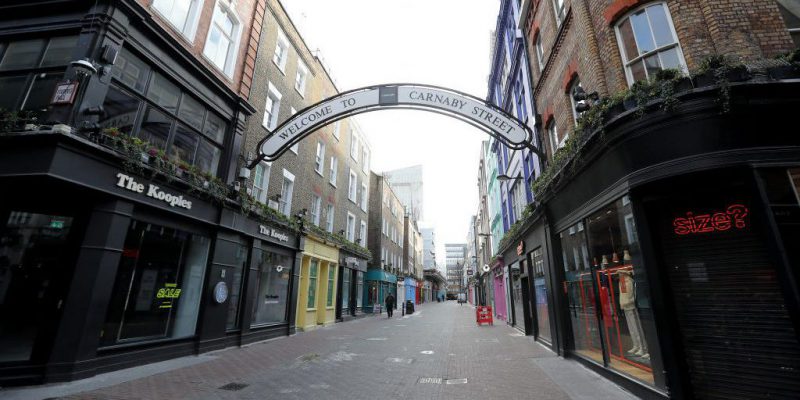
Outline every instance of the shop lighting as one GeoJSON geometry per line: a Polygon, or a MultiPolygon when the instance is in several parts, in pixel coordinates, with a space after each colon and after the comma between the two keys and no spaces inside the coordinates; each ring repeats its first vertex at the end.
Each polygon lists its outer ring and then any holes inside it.
{"type": "Polygon", "coordinates": [[[507,181],[511,181],[511,180],[515,181],[523,179],[523,178],[519,176],[515,177],[511,177],[507,175],[503,174],[496,176],[496,178],[497,180],[503,182],[507,181]]]}

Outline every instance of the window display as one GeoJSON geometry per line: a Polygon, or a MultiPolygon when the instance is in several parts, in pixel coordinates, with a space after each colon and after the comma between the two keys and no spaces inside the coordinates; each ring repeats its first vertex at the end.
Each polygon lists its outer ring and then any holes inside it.
{"type": "Polygon", "coordinates": [[[256,283],[257,291],[253,310],[252,325],[286,322],[286,311],[287,299],[292,260],[289,256],[283,255],[260,249],[255,249],[253,255],[254,259],[259,260],[256,275],[256,283]]]}
{"type": "Polygon", "coordinates": [[[116,277],[105,323],[101,335],[101,347],[129,342],[194,336],[209,249],[210,240],[206,237],[167,227],[133,220],[129,228],[116,277]]]}
{"type": "Polygon", "coordinates": [[[538,338],[543,339],[549,342],[552,341],[548,305],[548,295],[546,286],[545,275],[546,272],[544,262],[543,252],[541,248],[537,248],[531,253],[531,257],[533,268],[534,285],[536,305],[536,314],[538,326],[538,338]]]}

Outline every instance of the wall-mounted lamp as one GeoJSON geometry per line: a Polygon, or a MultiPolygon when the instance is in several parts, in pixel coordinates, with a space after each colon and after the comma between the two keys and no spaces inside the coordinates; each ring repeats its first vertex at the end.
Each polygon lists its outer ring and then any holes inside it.
{"type": "Polygon", "coordinates": [[[523,178],[519,176],[515,177],[511,177],[507,175],[503,174],[501,174],[496,177],[497,180],[502,182],[507,181],[514,180],[514,181],[523,179],[523,178]]]}

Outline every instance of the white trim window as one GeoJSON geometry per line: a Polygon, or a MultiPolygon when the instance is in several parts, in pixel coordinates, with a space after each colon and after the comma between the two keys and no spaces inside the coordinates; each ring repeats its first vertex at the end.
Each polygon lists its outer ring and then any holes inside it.
{"type": "Polygon", "coordinates": [[[305,97],[306,82],[309,71],[308,67],[302,62],[303,61],[298,60],[297,72],[296,73],[295,86],[294,84],[295,90],[302,96],[300,97],[305,97]]]}
{"type": "Polygon", "coordinates": [[[358,158],[359,154],[358,152],[359,148],[359,142],[358,137],[355,130],[351,128],[350,133],[351,139],[350,154],[351,158],[357,162],[358,162],[358,158]]]}
{"type": "Polygon", "coordinates": [[[282,95],[270,81],[268,84],[268,90],[262,124],[265,128],[271,131],[277,126],[278,116],[282,95]]]}
{"type": "Polygon", "coordinates": [[[216,4],[203,54],[215,65],[229,77],[232,77],[236,63],[237,56],[241,34],[242,25],[237,17],[233,8],[225,0],[218,0],[216,4]]]}
{"type": "Polygon", "coordinates": [[[538,72],[541,73],[544,68],[544,56],[542,44],[542,35],[540,32],[537,36],[535,43],[535,48],[537,60],[538,72]]]}
{"type": "Polygon", "coordinates": [[[330,159],[330,173],[329,182],[332,186],[336,187],[337,185],[338,169],[338,160],[335,156],[331,156],[330,159]]]}
{"type": "Polygon", "coordinates": [[[567,135],[560,139],[559,138],[558,130],[556,124],[555,119],[553,119],[547,127],[548,136],[550,140],[552,154],[555,154],[557,150],[561,148],[564,144],[569,136],[567,135]]]}
{"type": "Polygon", "coordinates": [[[291,212],[291,207],[295,177],[294,175],[285,169],[283,171],[283,181],[281,191],[281,196],[279,202],[279,212],[283,213],[284,215],[289,216],[291,212]]]}
{"type": "Polygon", "coordinates": [[[649,4],[634,11],[618,22],[615,27],[616,34],[628,84],[632,85],[636,81],[649,79],[658,71],[664,69],[676,69],[686,72],[687,70],[681,48],[666,3],[649,4]]]}
{"type": "Polygon", "coordinates": [[[333,132],[332,134],[337,141],[340,141],[340,127],[341,129],[340,122],[342,121],[337,121],[334,123],[333,132]]]}
{"type": "Polygon", "coordinates": [[[566,15],[566,5],[565,0],[553,0],[553,4],[557,25],[559,28],[564,21],[566,15]]]}
{"type": "Polygon", "coordinates": [[[362,150],[362,170],[365,174],[369,172],[369,151],[367,147],[363,147],[362,150]]]}
{"type": "Polygon", "coordinates": [[[254,173],[253,190],[253,195],[256,199],[258,201],[265,204],[267,203],[267,193],[269,185],[269,179],[271,168],[271,163],[261,162],[256,165],[254,173]]]}
{"type": "Polygon", "coordinates": [[[357,191],[357,174],[351,169],[350,169],[348,189],[348,199],[354,203],[356,203],[357,191]]]}
{"type": "Polygon", "coordinates": [[[326,230],[331,233],[333,232],[334,220],[335,212],[334,205],[332,204],[328,204],[327,206],[326,223],[326,230]]]}
{"type": "Polygon", "coordinates": [[[152,4],[152,8],[187,39],[191,42],[194,41],[201,9],[201,0],[154,0],[152,4]]]}
{"type": "Polygon", "coordinates": [[[318,141],[316,152],[315,165],[315,170],[320,176],[324,176],[324,171],[325,149],[325,145],[322,141],[318,141]]]}
{"type": "Polygon", "coordinates": [[[368,190],[366,182],[362,182],[361,187],[361,201],[360,206],[363,211],[367,211],[368,191],[368,190]]]}
{"type": "Polygon", "coordinates": [[[279,30],[276,42],[276,45],[273,56],[273,62],[279,69],[279,70],[285,74],[285,67],[287,62],[288,56],[289,43],[288,39],[283,32],[279,30]]]}
{"type": "Polygon", "coordinates": [[[365,221],[361,220],[360,224],[359,239],[360,239],[358,243],[359,245],[364,246],[364,245],[366,238],[367,224],[365,221]]]}
{"type": "MultiPolygon", "coordinates": [[[[296,143],[290,147],[290,149],[293,153],[298,154],[299,152],[299,146],[300,142],[298,142],[296,143]]],[[[297,111],[294,107],[290,107],[290,112],[292,116],[296,114],[298,112],[297,111]]]]}
{"type": "Polygon", "coordinates": [[[355,236],[355,223],[356,219],[354,214],[347,212],[346,236],[346,237],[349,242],[354,242],[355,236]]]}
{"type": "Polygon", "coordinates": [[[312,223],[318,226],[320,225],[321,209],[321,197],[313,193],[310,209],[310,214],[312,223]]]}

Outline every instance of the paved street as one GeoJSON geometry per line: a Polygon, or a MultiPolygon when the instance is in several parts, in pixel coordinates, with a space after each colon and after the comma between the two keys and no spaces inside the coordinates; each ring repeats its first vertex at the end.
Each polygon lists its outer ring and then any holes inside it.
{"type": "Polygon", "coordinates": [[[170,399],[498,399],[624,399],[633,397],[573,361],[562,359],[503,323],[493,326],[476,327],[473,307],[450,302],[420,305],[414,315],[402,317],[397,313],[393,319],[372,316],[310,332],[201,356],[182,359],[100,376],[80,382],[41,388],[0,391],[0,397],[10,399],[170,399]]]}

